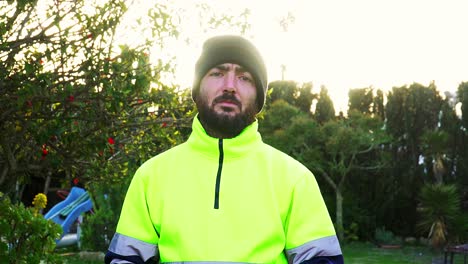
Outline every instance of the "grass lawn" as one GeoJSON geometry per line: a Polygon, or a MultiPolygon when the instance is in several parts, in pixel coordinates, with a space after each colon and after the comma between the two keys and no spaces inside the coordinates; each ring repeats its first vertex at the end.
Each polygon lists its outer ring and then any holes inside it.
{"type": "MultiPolygon", "coordinates": [[[[398,249],[387,249],[381,248],[369,243],[355,243],[343,246],[343,252],[346,264],[368,264],[372,263],[387,264],[399,264],[403,263],[414,264],[420,264],[443,263],[443,253],[438,254],[432,251],[428,247],[420,246],[404,246],[398,249]]],[[[463,263],[463,256],[457,255],[454,259],[454,263],[463,263]]]]}
{"type": "MultiPolygon", "coordinates": [[[[413,264],[420,264],[443,263],[443,254],[437,254],[431,251],[429,248],[421,246],[404,246],[399,249],[385,249],[379,248],[372,244],[368,243],[355,243],[343,246],[343,252],[346,264],[376,264],[374,263],[383,264],[400,264],[404,263],[413,264]]],[[[64,262],[70,264],[102,264],[104,260],[98,261],[92,261],[80,259],[77,254],[73,254],[74,253],[64,253],[64,262]]],[[[455,264],[459,264],[463,263],[463,255],[455,255],[454,262],[455,264]]]]}

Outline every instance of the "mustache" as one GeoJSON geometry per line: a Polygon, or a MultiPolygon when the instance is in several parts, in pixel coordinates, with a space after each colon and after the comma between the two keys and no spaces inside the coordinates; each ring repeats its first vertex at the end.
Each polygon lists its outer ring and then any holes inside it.
{"type": "Polygon", "coordinates": [[[236,104],[240,109],[242,105],[240,101],[232,94],[228,93],[227,93],[222,94],[222,95],[215,98],[212,103],[214,105],[221,102],[226,101],[230,101],[228,102],[232,103],[236,104]]]}

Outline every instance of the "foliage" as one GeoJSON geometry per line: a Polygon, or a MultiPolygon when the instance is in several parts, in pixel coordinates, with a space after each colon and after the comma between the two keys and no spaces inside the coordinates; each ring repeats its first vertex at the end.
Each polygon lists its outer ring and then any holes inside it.
{"type": "Polygon", "coordinates": [[[431,242],[432,246],[439,249],[446,245],[446,243],[457,234],[451,234],[451,231],[456,223],[457,218],[460,211],[460,199],[455,185],[452,185],[436,183],[437,184],[425,184],[421,190],[419,195],[420,205],[418,209],[421,217],[418,226],[421,232],[426,233],[431,242]]]}
{"type": "Polygon", "coordinates": [[[323,85],[320,90],[319,98],[318,99],[315,110],[314,114],[315,120],[321,124],[334,119],[335,117],[335,111],[333,103],[330,97],[329,97],[327,88],[323,85]]]}
{"type": "Polygon", "coordinates": [[[433,83],[426,87],[420,84],[415,83],[408,87],[404,86],[399,88],[393,88],[388,97],[388,102],[386,106],[386,115],[387,119],[386,126],[388,133],[393,136],[396,141],[396,147],[404,147],[400,149],[408,153],[399,154],[405,159],[409,159],[412,163],[413,168],[417,166],[419,161],[419,155],[421,154],[420,143],[421,137],[425,130],[435,130],[439,121],[439,113],[442,105],[442,101],[441,97],[433,83]]]}
{"type": "Polygon", "coordinates": [[[437,183],[443,183],[443,176],[446,170],[444,163],[444,154],[448,152],[447,149],[449,146],[449,135],[447,132],[440,130],[434,131],[426,131],[421,137],[421,141],[423,145],[422,149],[422,153],[432,162],[432,168],[433,174],[437,183]]]}
{"type": "Polygon", "coordinates": [[[284,137],[289,136],[285,130],[291,125],[291,121],[299,114],[299,110],[286,102],[282,100],[278,100],[270,104],[272,105],[263,111],[264,116],[260,123],[263,124],[259,127],[259,131],[267,142],[276,142],[272,144],[274,144],[278,149],[282,150],[287,153],[288,153],[287,147],[289,144],[284,137]]]}
{"type": "Polygon", "coordinates": [[[0,263],[40,263],[40,261],[45,261],[45,263],[60,263],[60,258],[53,252],[56,244],[55,240],[59,238],[62,231],[60,226],[51,221],[44,219],[42,215],[37,215],[35,208],[27,208],[22,204],[12,204],[9,198],[0,193],[0,263]]]}
{"type": "Polygon", "coordinates": [[[462,124],[465,129],[465,134],[467,130],[468,132],[468,82],[462,82],[459,86],[457,90],[457,96],[460,103],[461,101],[462,123],[462,124]]]}
{"type": "MultiPolygon", "coordinates": [[[[454,149],[454,145],[445,147],[439,154],[435,153],[423,136],[426,132],[440,130],[442,134],[449,133],[450,137],[454,137],[453,131],[446,131],[445,127],[453,126],[446,123],[443,128],[438,126],[442,124],[441,111],[445,103],[433,82],[426,86],[416,83],[407,86],[395,87],[389,92],[385,112],[386,118],[385,127],[388,134],[393,138],[386,150],[390,155],[390,169],[388,175],[398,187],[392,195],[395,204],[385,214],[391,216],[406,215],[405,220],[389,221],[386,225],[394,230],[398,229],[405,234],[410,235],[416,232],[416,224],[418,220],[416,209],[418,198],[414,190],[420,190],[425,181],[433,177],[433,161],[445,166],[447,161],[446,157],[451,157],[449,150],[454,149]]],[[[444,144],[432,141],[430,145],[439,146],[444,144]]],[[[443,136],[437,138],[442,140],[443,136]]],[[[449,141],[454,144],[454,140],[449,141]]]]}
{"type": "Polygon", "coordinates": [[[286,102],[291,105],[296,107],[303,112],[308,114],[311,112],[311,108],[312,102],[317,96],[312,93],[312,83],[305,83],[301,86],[297,83],[293,81],[274,81],[269,83],[268,87],[269,89],[269,96],[268,96],[266,108],[270,106],[269,102],[273,103],[278,100],[282,100],[286,102]]]}
{"type": "Polygon", "coordinates": [[[371,87],[367,87],[369,88],[351,89],[348,92],[348,102],[349,100],[348,107],[348,112],[350,112],[354,110],[356,110],[361,113],[366,114],[371,114],[371,112],[373,105],[374,98],[373,95],[373,88],[371,87]]]}
{"type": "Polygon", "coordinates": [[[378,89],[374,98],[373,101],[372,113],[377,116],[380,117],[381,120],[385,120],[385,113],[384,98],[384,94],[382,90],[378,89]]]}
{"type": "MultiPolygon", "coordinates": [[[[343,230],[343,195],[347,187],[346,183],[352,172],[357,171],[363,172],[369,170],[376,170],[384,166],[384,161],[379,158],[382,144],[388,141],[386,134],[382,129],[382,124],[380,120],[357,112],[352,112],[348,119],[326,122],[321,128],[321,134],[323,138],[322,147],[322,153],[309,161],[309,168],[325,179],[325,180],[334,191],[336,196],[336,224],[339,228],[337,230],[343,230]],[[371,159],[366,158],[370,154],[377,155],[371,159]]],[[[340,238],[343,238],[343,233],[339,233],[340,238]]]]}
{"type": "Polygon", "coordinates": [[[347,243],[354,242],[359,240],[358,231],[359,227],[357,223],[356,222],[352,222],[346,230],[345,228],[344,235],[345,233],[344,240],[347,243]]]}
{"type": "MultiPolygon", "coordinates": [[[[457,131],[459,135],[458,140],[454,142],[456,146],[459,146],[456,153],[457,155],[453,158],[456,162],[453,167],[457,178],[457,182],[464,187],[466,194],[468,189],[468,177],[465,176],[468,175],[468,148],[464,147],[468,145],[468,82],[462,82],[459,86],[457,90],[457,96],[458,100],[461,104],[460,111],[461,109],[461,121],[460,119],[461,127],[457,131]]],[[[468,199],[468,194],[463,198],[468,199]]]]}
{"type": "Polygon", "coordinates": [[[390,230],[388,230],[384,227],[380,227],[375,230],[375,238],[376,242],[380,245],[390,245],[401,244],[402,241],[400,237],[395,236],[390,230]]]}
{"type": "Polygon", "coordinates": [[[246,8],[237,14],[232,12],[232,10],[227,10],[224,12],[219,12],[218,10],[214,9],[207,3],[197,3],[195,8],[199,11],[198,14],[198,19],[201,29],[206,33],[210,30],[217,29],[224,32],[232,30],[238,31],[240,34],[244,35],[249,32],[251,26],[248,20],[251,13],[250,9],[246,8]]]}
{"type": "MultiPolygon", "coordinates": [[[[370,88],[357,91],[369,96],[364,104],[359,96],[353,96],[355,102],[349,104],[358,106],[368,105],[359,111],[349,111],[348,116],[324,123],[316,122],[320,106],[313,114],[315,121],[303,115],[289,103],[294,97],[294,85],[283,89],[281,94],[276,93],[277,99],[265,111],[260,130],[265,141],[299,160],[323,179],[318,179],[320,185],[327,182],[328,186],[321,186],[325,198],[329,196],[329,192],[341,188],[341,194],[335,193],[337,204],[341,201],[345,206],[341,217],[357,223],[359,227],[358,233],[360,238],[372,238],[376,226],[387,226],[401,234],[414,236],[418,219],[416,208],[418,198],[413,189],[420,189],[424,182],[433,179],[449,183],[461,183],[460,187],[466,189],[466,156],[467,151],[463,147],[467,141],[459,120],[454,111],[455,103],[449,96],[443,101],[433,82],[427,87],[416,83],[409,86],[396,87],[389,93],[387,106],[383,105],[384,100],[382,91],[378,90],[375,99],[370,97],[370,88]],[[361,113],[371,111],[371,115],[361,113]],[[405,218],[397,217],[404,214],[405,218]]],[[[340,205],[329,205],[331,212],[336,211],[338,217],[340,205]]],[[[466,233],[463,225],[457,225],[460,229],[458,239],[466,233]]],[[[340,228],[338,223],[337,231],[346,230],[340,228]]],[[[345,221],[342,225],[346,226],[350,223],[345,221]]]]}
{"type": "Polygon", "coordinates": [[[15,1],[13,5],[0,4],[0,21],[5,21],[0,42],[0,80],[2,91],[0,99],[0,128],[2,132],[0,143],[0,177],[1,189],[16,200],[21,198],[19,193],[12,193],[16,184],[23,186],[31,181],[31,176],[62,175],[66,176],[61,181],[64,185],[74,178],[80,178],[81,182],[101,181],[109,183],[118,182],[131,174],[131,170],[142,160],[177,143],[179,134],[187,124],[185,119],[193,108],[187,106],[190,97],[173,85],[166,85],[161,77],[172,73],[171,63],[158,58],[154,63],[150,53],[154,38],[161,42],[177,33],[167,10],[158,4],[149,9],[150,21],[147,25],[153,33],[139,46],[133,48],[123,45],[117,46],[115,42],[116,32],[127,8],[126,1],[98,2],[84,0],[71,2],[47,1],[15,1]],[[144,133],[158,135],[152,139],[144,133]]]}
{"type": "Polygon", "coordinates": [[[94,183],[89,186],[89,189],[94,193],[93,200],[93,204],[98,205],[93,208],[93,213],[85,215],[82,226],[82,248],[85,250],[89,250],[105,252],[106,251],[115,232],[115,228],[117,224],[120,215],[121,209],[129,183],[130,178],[129,176],[127,182],[120,184],[107,185],[94,183]]]}
{"type": "Polygon", "coordinates": [[[343,193],[346,187],[345,183],[351,171],[374,169],[381,167],[380,161],[363,159],[359,161],[359,157],[367,155],[372,152],[378,153],[380,145],[388,140],[382,128],[382,124],[379,118],[374,118],[353,112],[349,119],[330,121],[320,126],[311,116],[302,114],[298,109],[281,100],[277,100],[265,113],[263,122],[260,130],[266,142],[299,160],[313,172],[322,177],[335,193],[336,209],[336,225],[340,239],[344,239],[343,216],[343,193]]]}
{"type": "MultiPolygon", "coordinates": [[[[142,34],[138,46],[117,45],[118,33],[128,34],[129,30],[122,30],[121,23],[130,1],[120,0],[110,2],[82,0],[74,1],[12,1],[0,3],[0,143],[0,189],[17,202],[21,197],[21,187],[31,182],[31,177],[56,176],[63,185],[76,177],[86,184],[94,200],[95,214],[86,216],[88,236],[108,229],[88,244],[89,248],[102,248],[117,220],[124,190],[137,167],[145,160],[183,141],[190,131],[189,120],[194,114],[189,92],[169,83],[173,71],[172,61],[161,55],[169,40],[181,36],[189,44],[191,35],[180,35],[178,22],[194,21],[172,10],[167,2],[158,2],[148,8],[148,15],[133,28],[142,34]],[[108,201],[101,197],[116,192],[108,201]],[[119,185],[122,190],[115,190],[110,185],[119,185]]],[[[464,115],[458,118],[450,101],[442,99],[433,82],[427,86],[416,84],[393,88],[384,107],[384,96],[381,91],[371,100],[371,87],[355,92],[351,91],[349,116],[336,119],[333,104],[324,86],[319,95],[312,93],[312,83],[300,84],[293,81],[279,81],[270,83],[271,90],[260,129],[264,140],[301,161],[318,176],[327,197],[337,189],[343,191],[336,200],[344,200],[343,226],[356,221],[360,239],[371,236],[376,226],[389,226],[392,230],[412,234],[416,221],[417,190],[435,174],[432,164],[443,164],[443,182],[458,184],[461,193],[466,193],[468,186],[468,166],[467,135],[468,119],[467,82],[459,84],[457,97],[464,115]],[[312,101],[317,99],[312,120],[309,115],[312,101]],[[389,140],[380,133],[386,132],[392,136],[390,144],[378,144],[389,140]],[[371,116],[354,114],[353,109],[370,112],[371,116]],[[378,168],[384,161],[389,168],[378,168]],[[365,146],[373,148],[364,154],[365,146]],[[385,118],[385,131],[380,129],[385,118]]],[[[246,8],[241,15],[216,13],[209,5],[202,4],[198,6],[204,33],[216,29],[238,29],[243,35],[248,32],[250,11],[246,8]]],[[[450,236],[458,233],[458,241],[468,234],[465,224],[448,227],[450,236]]],[[[456,217],[455,222],[466,223],[462,217],[456,217]]],[[[329,205],[332,211],[341,206],[329,205]]]]}

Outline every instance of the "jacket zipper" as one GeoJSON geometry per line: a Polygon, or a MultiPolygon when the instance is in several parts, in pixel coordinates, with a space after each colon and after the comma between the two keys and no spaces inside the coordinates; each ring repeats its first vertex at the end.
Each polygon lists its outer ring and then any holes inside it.
{"type": "Polygon", "coordinates": [[[218,142],[219,154],[219,161],[217,175],[216,179],[215,192],[214,205],[214,209],[219,209],[219,198],[220,186],[221,176],[223,164],[224,157],[223,146],[223,140],[221,139],[220,138],[218,142]]]}

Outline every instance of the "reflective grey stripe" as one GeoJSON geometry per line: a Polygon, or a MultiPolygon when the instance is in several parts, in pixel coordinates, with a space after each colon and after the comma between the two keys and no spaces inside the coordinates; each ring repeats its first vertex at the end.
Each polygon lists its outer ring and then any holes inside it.
{"type": "Polygon", "coordinates": [[[293,264],[297,264],[310,259],[316,256],[333,256],[342,255],[341,249],[336,235],[322,238],[308,242],[298,247],[292,249],[286,250],[286,254],[288,258],[288,263],[293,264]]]}
{"type": "Polygon", "coordinates": [[[194,264],[254,264],[256,263],[244,262],[232,262],[214,261],[185,261],[181,262],[164,262],[162,263],[169,264],[183,264],[187,263],[194,264]]]}
{"type": "MultiPolygon", "coordinates": [[[[156,255],[159,260],[159,252],[157,246],[153,244],[147,243],[137,239],[117,233],[115,233],[113,238],[109,247],[109,251],[122,256],[138,256],[142,258],[145,262],[152,257],[156,255]]],[[[120,263],[118,262],[111,262],[114,263],[120,263]]],[[[123,263],[128,263],[127,261],[123,263]]]]}

